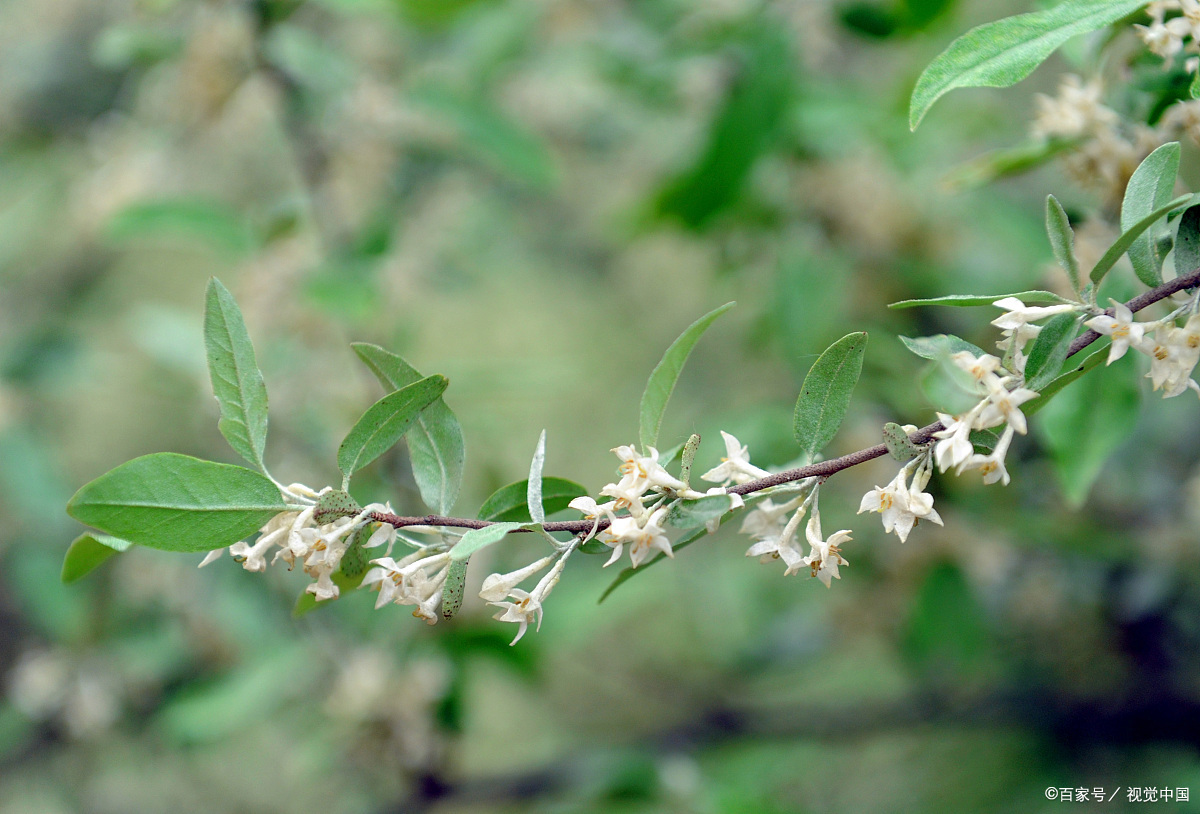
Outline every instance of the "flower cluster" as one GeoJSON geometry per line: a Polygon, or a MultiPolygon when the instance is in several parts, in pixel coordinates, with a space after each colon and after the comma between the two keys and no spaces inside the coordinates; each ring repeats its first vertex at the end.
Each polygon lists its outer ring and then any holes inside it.
{"type": "MultiPolygon", "coordinates": [[[[1149,3],[1146,10],[1152,20],[1149,26],[1135,25],[1139,35],[1151,52],[1164,58],[1169,65],[1177,54],[1184,52],[1200,55],[1200,0],[1156,0],[1149,3]],[[1167,12],[1179,12],[1178,16],[1167,18],[1167,12]]],[[[1200,56],[1191,56],[1186,60],[1185,69],[1190,73],[1195,73],[1200,65],[1200,56]]]]}
{"type": "Polygon", "coordinates": [[[933,497],[924,491],[931,476],[930,457],[926,454],[902,468],[895,478],[885,487],[876,487],[864,495],[858,513],[869,511],[880,513],[884,529],[889,533],[894,531],[903,543],[919,520],[924,519],[939,525],[945,525],[933,505],[933,497]],[[909,484],[909,475],[913,478],[909,484]]]}
{"type": "MultiPolygon", "coordinates": [[[[1074,182],[1113,201],[1120,201],[1127,181],[1142,159],[1160,145],[1185,135],[1200,144],[1200,100],[1181,100],[1167,108],[1154,126],[1126,121],[1114,110],[1103,103],[1103,87],[1097,78],[1087,81],[1069,73],[1064,78],[1055,97],[1039,93],[1035,98],[1036,109],[1030,133],[1037,140],[1056,140],[1077,142],[1063,156],[1063,168],[1074,182]]],[[[1166,21],[1168,27],[1186,18],[1166,21]]],[[[1189,71],[1195,69],[1189,59],[1189,71]]],[[[1200,0],[1188,0],[1199,5],[1200,0]]]]}
{"type": "MultiPolygon", "coordinates": [[[[1102,314],[1086,321],[1086,325],[1100,334],[1110,336],[1112,341],[1107,362],[1109,364],[1124,356],[1130,347],[1149,357],[1151,366],[1146,377],[1151,379],[1154,390],[1162,390],[1164,398],[1174,397],[1189,389],[1200,395],[1200,386],[1190,377],[1200,358],[1200,314],[1192,313],[1183,327],[1176,326],[1174,316],[1147,323],[1136,322],[1129,308],[1112,300],[1114,315],[1102,314]]],[[[1185,309],[1194,309],[1196,304],[1194,299],[1185,309]]]]}
{"type": "MultiPolygon", "coordinates": [[[[652,550],[658,550],[669,557],[673,557],[671,543],[665,532],[665,520],[672,500],[701,498],[706,495],[690,488],[687,483],[671,475],[660,462],[657,450],[649,446],[647,455],[640,455],[632,446],[624,445],[612,450],[622,462],[619,468],[620,481],[606,485],[599,494],[614,499],[600,505],[591,497],[578,497],[568,504],[583,513],[586,518],[595,521],[593,534],[603,517],[609,524],[595,536],[614,550],[605,566],[614,564],[622,555],[627,544],[630,549],[630,559],[634,567],[639,566],[652,550]]],[[[732,473],[739,466],[735,461],[730,465],[732,473]]],[[[724,489],[715,489],[711,493],[724,493],[724,489]]],[[[735,496],[739,506],[742,498],[735,496]]]]}
{"type": "MultiPolygon", "coordinates": [[[[352,517],[339,517],[328,523],[321,524],[316,521],[317,499],[331,491],[331,487],[316,491],[302,484],[293,484],[282,489],[284,496],[298,505],[272,517],[260,530],[254,543],[238,542],[228,547],[229,554],[249,572],[263,572],[268,566],[267,556],[275,549],[269,563],[284,561],[290,571],[299,561],[303,571],[316,580],[305,589],[319,601],[338,598],[340,590],[332,577],[338,570],[357,533],[368,523],[371,515],[378,512],[391,513],[389,504],[371,504],[352,517]]],[[[368,549],[387,544],[389,552],[397,537],[396,529],[388,525],[381,524],[361,546],[368,549]]],[[[209,552],[199,565],[206,566],[222,556],[226,550],[222,548],[209,552]]]]}

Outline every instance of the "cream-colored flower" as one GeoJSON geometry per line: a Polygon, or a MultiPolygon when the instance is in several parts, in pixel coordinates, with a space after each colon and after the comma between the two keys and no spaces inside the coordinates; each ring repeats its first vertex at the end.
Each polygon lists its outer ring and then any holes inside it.
{"type": "MultiPolygon", "coordinates": [[[[850,564],[841,556],[840,545],[851,540],[851,532],[847,530],[840,530],[830,535],[828,539],[823,539],[820,523],[820,513],[815,508],[806,528],[806,537],[811,548],[810,554],[802,561],[801,565],[809,567],[812,576],[821,580],[829,588],[833,578],[840,579],[839,566],[850,564]]],[[[788,568],[787,574],[795,572],[800,567],[788,568]]]]}
{"type": "Polygon", "coordinates": [[[1111,299],[1113,304],[1114,316],[1100,315],[1088,320],[1084,324],[1098,333],[1110,336],[1112,341],[1108,358],[1106,364],[1111,364],[1124,356],[1130,346],[1140,343],[1144,337],[1146,326],[1141,323],[1134,321],[1132,312],[1123,304],[1111,299]]]}
{"type": "Polygon", "coordinates": [[[750,463],[747,447],[741,445],[736,437],[721,430],[726,450],[726,456],[722,458],[722,463],[700,476],[704,480],[724,485],[730,482],[741,484],[768,476],[770,473],[750,463]]]}

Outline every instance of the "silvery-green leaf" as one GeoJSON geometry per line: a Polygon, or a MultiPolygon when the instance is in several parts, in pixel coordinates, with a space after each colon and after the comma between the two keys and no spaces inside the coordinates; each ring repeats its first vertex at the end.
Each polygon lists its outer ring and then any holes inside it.
{"type": "Polygon", "coordinates": [[[911,441],[908,434],[901,425],[890,421],[883,427],[883,439],[891,457],[899,461],[907,461],[916,457],[923,449],[911,441]]]}
{"type": "Polygon", "coordinates": [[[1011,17],[976,27],[958,38],[929,64],[918,80],[910,102],[910,127],[914,130],[935,101],[950,90],[962,87],[1007,87],[1025,78],[1068,39],[1115,23],[1146,5],[1146,0],[1068,0],[1050,9],[1011,17]]]}
{"type": "Polygon", "coordinates": [[[672,526],[686,529],[704,525],[712,520],[719,519],[734,508],[735,501],[733,496],[726,494],[717,494],[695,499],[679,501],[673,505],[667,513],[666,522],[672,526]]]}
{"type": "Polygon", "coordinates": [[[1138,237],[1160,220],[1174,210],[1189,207],[1200,202],[1200,194],[1180,196],[1152,212],[1146,217],[1127,229],[1109,248],[1097,263],[1090,273],[1090,280],[1097,285],[1112,267],[1116,264],[1138,237]]]}
{"type": "Polygon", "coordinates": [[[480,529],[472,529],[462,536],[450,551],[452,561],[464,561],[478,551],[499,541],[510,532],[533,525],[513,522],[500,522],[492,524],[480,529]]]}
{"type": "Polygon", "coordinates": [[[527,481],[527,504],[532,521],[539,524],[545,522],[545,511],[543,503],[543,494],[542,471],[544,466],[546,431],[542,430],[531,464],[529,477],[527,481]]]}
{"type": "MultiPolygon", "coordinates": [[[[1081,274],[1074,246],[1074,233],[1065,210],[1053,195],[1048,195],[1046,202],[1046,227],[1052,250],[1057,261],[1067,274],[1071,282],[1073,290],[1078,292],[1082,285],[1081,274]]],[[[1024,297],[1031,292],[1024,292],[1020,295],[1014,295],[1028,304],[1036,301],[1024,297]]]]}
{"type": "Polygon", "coordinates": [[[913,353],[923,358],[936,361],[940,361],[960,351],[966,351],[977,357],[985,353],[982,349],[952,334],[939,334],[931,336],[911,338],[903,336],[899,337],[903,344],[913,353]]]}
{"type": "Polygon", "coordinates": [[[700,435],[696,434],[692,434],[686,442],[682,451],[681,459],[680,480],[686,483],[690,482],[690,474],[701,439],[700,435]]]}
{"type": "Polygon", "coordinates": [[[212,277],[207,287],[204,326],[205,342],[213,391],[220,405],[221,416],[218,427],[233,449],[248,461],[262,469],[268,419],[266,388],[255,358],[255,353],[238,305],[230,293],[218,279],[212,277]]]}
{"type": "Polygon", "coordinates": [[[272,517],[288,508],[274,484],[264,476],[246,468],[206,461],[173,453],[157,453],[133,459],[83,486],[70,501],[66,510],[75,519],[133,543],[151,548],[188,552],[202,552],[229,545],[260,529],[272,517]]]}
{"type": "Polygon", "coordinates": [[[449,381],[444,377],[433,375],[385,396],[369,408],[350,431],[338,449],[338,465],[344,476],[343,489],[353,473],[370,463],[397,443],[424,409],[445,391],[449,381]]]}
{"type": "Polygon", "coordinates": [[[1042,328],[1030,348],[1025,366],[1026,388],[1037,391],[1057,377],[1066,358],[1068,349],[1076,334],[1080,318],[1076,313],[1058,314],[1049,320],[1042,328]]]}
{"type": "MultiPolygon", "coordinates": [[[[439,398],[423,410],[405,435],[414,476],[423,501],[437,513],[445,515],[450,512],[457,499],[462,484],[465,456],[465,446],[460,423],[443,399],[439,398]]],[[[351,347],[376,376],[386,390],[398,390],[423,378],[420,373],[399,356],[376,345],[355,342],[351,347]]]]}
{"type": "Polygon", "coordinates": [[[1043,290],[1029,290],[1012,293],[991,295],[949,295],[932,298],[910,299],[889,304],[888,307],[894,309],[902,309],[922,306],[935,305],[959,307],[970,307],[992,305],[997,301],[1009,297],[1017,297],[1027,304],[1038,303],[1049,303],[1064,304],[1072,301],[1054,293],[1043,290]]]}
{"type": "MultiPolygon", "coordinates": [[[[1127,184],[1120,215],[1120,226],[1123,231],[1130,229],[1143,219],[1172,200],[1180,158],[1180,146],[1178,142],[1170,142],[1160,146],[1148,155],[1137,168],[1127,184]]],[[[1127,251],[1136,275],[1146,286],[1153,287],[1161,284],[1163,255],[1159,252],[1152,227],[1132,241],[1127,251]]]]}
{"type": "Polygon", "coordinates": [[[441,613],[444,619],[451,619],[461,607],[464,596],[468,564],[468,560],[453,560],[448,567],[446,578],[443,587],[441,613]]]}
{"type": "Polygon", "coordinates": [[[118,553],[124,552],[133,544],[129,541],[103,534],[85,533],[76,538],[71,544],[64,558],[61,574],[61,582],[66,583],[75,582],[92,571],[109,558],[118,553]]]}
{"type": "Polygon", "coordinates": [[[847,334],[828,348],[813,365],[804,380],[794,413],[794,436],[801,447],[800,459],[811,462],[834,436],[840,427],[855,387],[860,376],[868,338],[865,332],[847,334]]]}
{"type": "Polygon", "coordinates": [[[735,303],[730,302],[706,314],[691,325],[673,342],[651,374],[642,397],[640,409],[640,440],[643,447],[656,447],[659,431],[666,407],[683,367],[695,344],[715,319],[733,307],[735,303]]]}
{"type": "Polygon", "coordinates": [[[362,508],[359,504],[348,492],[341,490],[331,490],[321,495],[314,508],[313,519],[319,526],[331,523],[342,517],[353,517],[361,512],[362,508]]]}

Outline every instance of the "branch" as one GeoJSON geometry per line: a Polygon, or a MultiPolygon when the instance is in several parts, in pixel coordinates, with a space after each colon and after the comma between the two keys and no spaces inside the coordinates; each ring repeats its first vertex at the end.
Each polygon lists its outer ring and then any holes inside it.
{"type": "MultiPolygon", "coordinates": [[[[767,477],[730,487],[728,493],[746,495],[779,485],[814,477],[827,478],[841,471],[888,454],[885,444],[879,444],[843,456],[774,474],[767,477]]],[[[397,527],[420,525],[479,529],[494,524],[490,521],[431,515],[412,517],[383,513],[373,513],[370,519],[397,527]]],[[[1135,313],[1180,291],[1200,285],[1200,268],[1188,274],[1177,277],[1128,301],[1125,306],[1135,313]]],[[[600,530],[608,527],[609,522],[603,519],[597,527],[594,520],[547,522],[542,527],[549,532],[559,531],[575,533],[588,533],[595,527],[600,530]]],[[[934,433],[944,428],[939,420],[914,431],[909,437],[914,444],[924,444],[931,440],[934,433]]],[[[1072,341],[1068,351],[1068,357],[1074,355],[1101,337],[1097,332],[1089,330],[1072,341]]],[[[1113,308],[1105,311],[1111,316],[1113,308]]]]}

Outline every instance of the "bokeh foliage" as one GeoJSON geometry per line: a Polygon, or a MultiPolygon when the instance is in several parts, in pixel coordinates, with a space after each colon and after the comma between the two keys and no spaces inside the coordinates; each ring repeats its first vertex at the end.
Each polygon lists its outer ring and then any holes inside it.
{"type": "MultiPolygon", "coordinates": [[[[884,421],[931,421],[920,361],[894,337],[953,332],[985,347],[995,340],[979,310],[885,310],[892,300],[1061,286],[1042,227],[1044,195],[1054,191],[1070,213],[1096,204],[1050,168],[969,192],[942,183],[962,161],[1021,140],[1034,91],[1053,88],[1058,58],[1009,93],[956,91],[909,133],[907,97],[925,62],[969,26],[1026,6],[949,0],[851,2],[403,0],[46,0],[0,5],[0,680],[0,812],[317,811],[1033,811],[1047,786],[1200,786],[1200,619],[1195,402],[1126,399],[1119,411],[1096,414],[1088,388],[1127,388],[1130,370],[1100,369],[1048,408],[1010,458],[1010,487],[934,479],[944,529],[921,525],[904,547],[855,510],[864,491],[892,477],[886,460],[840,474],[821,491],[828,528],[855,527],[843,579],[830,590],[742,558],[747,541],[725,528],[595,604],[613,574],[575,563],[549,603],[543,628],[514,647],[469,592],[459,618],[433,628],[355,595],[293,620],[298,574],[247,575],[227,559],[198,572],[195,556],[127,551],[72,585],[59,583],[61,558],[80,529],[62,510],[75,488],[124,460],[163,449],[231,463],[204,367],[203,297],[210,275],[226,281],[243,309],[271,395],[270,469],[285,480],[337,485],[336,445],[380,390],[347,343],[374,342],[451,381],[445,397],[466,433],[466,481],[454,511],[471,517],[491,492],[523,476],[538,432],[548,429],[546,474],[600,488],[615,465],[608,449],[638,437],[638,398],[648,373],[683,326],[727,300],[740,302],[696,347],[658,436],[664,449],[700,432],[699,468],[716,463],[721,428],[747,442],[757,465],[783,465],[799,454],[789,418],[800,382],[823,348],[853,330],[872,334],[861,383],[832,453],[877,443],[884,421]],[[1074,428],[1110,454],[1088,456],[1062,440],[1074,428]]],[[[356,476],[356,496],[424,512],[401,448],[356,476]]],[[[481,551],[470,578],[528,562],[534,540],[481,551]]],[[[1195,154],[1185,147],[1181,175],[1195,180],[1195,154]]]]}

